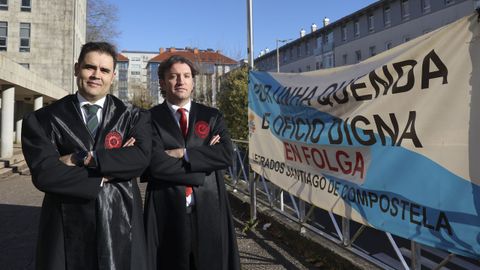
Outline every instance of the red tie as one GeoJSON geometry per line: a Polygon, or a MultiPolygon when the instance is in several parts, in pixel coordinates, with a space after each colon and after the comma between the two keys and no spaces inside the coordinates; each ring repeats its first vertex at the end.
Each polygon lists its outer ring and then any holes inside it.
{"type": "MultiPolygon", "coordinates": [[[[187,132],[187,120],[186,109],[182,108],[180,108],[177,110],[180,114],[180,118],[179,122],[180,124],[180,128],[182,132],[183,137],[186,138],[187,132]]],[[[186,186],[185,192],[186,196],[187,197],[191,195],[193,191],[192,187],[190,186],[186,186]]]]}

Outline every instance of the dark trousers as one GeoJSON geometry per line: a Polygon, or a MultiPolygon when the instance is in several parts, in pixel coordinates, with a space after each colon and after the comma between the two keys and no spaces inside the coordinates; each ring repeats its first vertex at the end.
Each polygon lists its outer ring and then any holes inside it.
{"type": "Polygon", "coordinates": [[[196,270],[198,269],[197,265],[198,259],[198,252],[197,247],[198,247],[197,243],[198,239],[197,228],[197,221],[195,208],[196,207],[192,206],[188,208],[187,209],[187,214],[186,212],[187,217],[186,220],[187,224],[186,229],[187,227],[186,234],[186,238],[191,240],[190,241],[190,251],[189,260],[190,270],[196,270]]]}

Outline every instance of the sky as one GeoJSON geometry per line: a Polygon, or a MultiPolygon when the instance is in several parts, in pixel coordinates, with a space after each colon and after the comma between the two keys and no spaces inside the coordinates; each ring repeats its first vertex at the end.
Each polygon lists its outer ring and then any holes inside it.
{"type": "MultiPolygon", "coordinates": [[[[119,37],[115,40],[119,50],[140,51],[157,51],[161,48],[174,47],[178,48],[191,47],[219,50],[225,55],[236,60],[247,59],[247,0],[185,0],[181,1],[149,0],[106,0],[118,7],[118,19],[117,28],[120,33],[119,37]]],[[[328,17],[333,22],[377,1],[375,0],[252,0],[253,24],[254,58],[258,56],[261,50],[268,48],[272,51],[276,47],[276,39],[298,39],[301,27],[309,34],[312,22],[322,27],[323,18],[328,17]]]]}

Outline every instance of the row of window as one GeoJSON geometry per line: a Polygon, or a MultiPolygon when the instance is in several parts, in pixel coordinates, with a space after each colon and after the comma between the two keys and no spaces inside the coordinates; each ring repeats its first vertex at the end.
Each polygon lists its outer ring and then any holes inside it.
{"type": "MultiPolygon", "coordinates": [[[[362,52],[361,50],[357,50],[356,52],[355,50],[355,63],[360,63],[358,62],[362,61],[362,52]]],[[[376,46],[370,46],[369,49],[369,57],[375,56],[377,54],[377,50],[376,46]]],[[[348,56],[347,54],[343,54],[342,57],[342,65],[347,65],[348,63],[348,56]]],[[[385,44],[385,50],[388,50],[392,48],[392,43],[391,41],[387,41],[385,44]]],[[[407,42],[410,41],[410,37],[406,36],[403,38],[403,42],[407,42]]]]}
{"type": "MultiPolygon", "coordinates": [[[[21,0],[21,2],[20,11],[29,12],[31,11],[31,0],[21,0]]],[[[8,10],[8,0],[0,0],[0,10],[8,10]]]]}
{"type": "MultiPolygon", "coordinates": [[[[400,4],[401,20],[405,21],[410,19],[410,0],[401,0],[400,4]]],[[[392,12],[390,6],[385,6],[383,9],[383,26],[386,28],[390,27],[392,22],[392,12]]],[[[367,28],[370,33],[375,31],[375,16],[372,14],[367,14],[367,28]]],[[[421,8],[421,12],[424,14],[429,13],[431,9],[431,0],[420,0],[421,8]]],[[[354,38],[358,38],[360,35],[360,23],[358,19],[353,21],[353,34],[354,38]]],[[[341,28],[341,37],[342,41],[347,41],[348,36],[347,33],[347,26],[343,25],[341,28]]],[[[455,3],[455,0],[444,0],[444,4],[447,6],[455,3]]]]}
{"type": "MultiPolygon", "coordinates": [[[[22,52],[30,52],[30,46],[31,28],[31,24],[29,23],[20,23],[20,42],[19,51],[22,52]]],[[[7,51],[8,27],[8,22],[2,21],[0,21],[0,51],[7,51]]]]}

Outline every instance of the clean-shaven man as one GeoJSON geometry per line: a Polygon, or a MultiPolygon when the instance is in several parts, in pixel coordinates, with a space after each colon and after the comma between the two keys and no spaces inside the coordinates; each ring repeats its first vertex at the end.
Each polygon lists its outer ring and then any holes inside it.
{"type": "Polygon", "coordinates": [[[31,172],[34,185],[45,194],[41,212],[36,258],[36,269],[55,270],[70,269],[122,269],[129,270],[146,269],[146,250],[140,193],[134,177],[140,176],[149,163],[151,147],[151,128],[149,112],[125,104],[115,97],[108,94],[115,72],[117,54],[113,46],[104,42],[91,42],[83,46],[75,68],[78,91],[26,116],[23,121],[22,144],[23,152],[31,172]]]}

